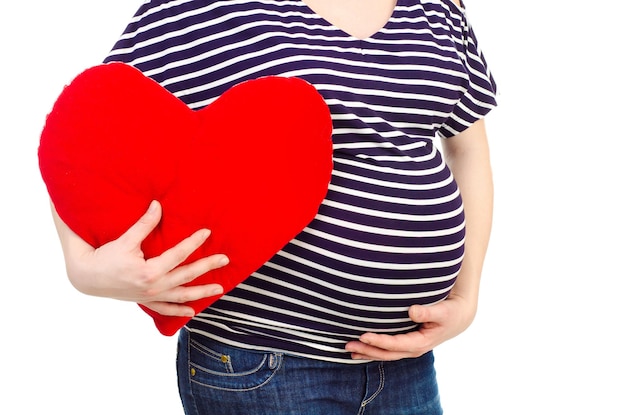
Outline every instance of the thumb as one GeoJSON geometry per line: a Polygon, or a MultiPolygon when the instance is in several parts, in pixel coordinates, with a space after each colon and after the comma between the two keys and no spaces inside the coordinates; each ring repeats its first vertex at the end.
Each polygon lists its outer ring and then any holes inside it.
{"type": "Polygon", "coordinates": [[[409,316],[412,321],[418,323],[425,323],[434,321],[435,315],[434,311],[436,311],[436,305],[434,306],[413,305],[409,309],[409,316]]]}
{"type": "Polygon", "coordinates": [[[160,203],[154,199],[150,204],[148,209],[135,224],[132,225],[120,238],[120,242],[127,244],[129,248],[134,248],[140,245],[145,238],[152,232],[161,220],[162,210],[160,203]]]}

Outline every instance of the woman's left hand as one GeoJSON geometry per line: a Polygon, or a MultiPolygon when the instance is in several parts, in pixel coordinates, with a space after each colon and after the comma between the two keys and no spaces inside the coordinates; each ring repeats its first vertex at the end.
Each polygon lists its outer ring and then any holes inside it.
{"type": "Polygon", "coordinates": [[[344,349],[352,353],[352,359],[377,360],[388,361],[414,357],[418,357],[430,351],[440,344],[458,335],[468,328],[476,314],[476,302],[464,298],[452,293],[446,300],[432,306],[425,306],[415,305],[409,308],[409,316],[415,323],[421,323],[419,330],[405,334],[391,335],[371,333],[366,333],[360,336],[359,341],[350,341],[344,349]]]}

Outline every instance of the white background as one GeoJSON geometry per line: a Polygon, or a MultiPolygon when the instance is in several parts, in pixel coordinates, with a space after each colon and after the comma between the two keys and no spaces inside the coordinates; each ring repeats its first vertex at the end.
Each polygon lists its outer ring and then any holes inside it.
{"type": "MultiPolygon", "coordinates": [[[[616,0],[604,2],[505,2],[493,0],[467,0],[465,4],[500,88],[499,107],[488,118],[496,187],[496,211],[492,241],[484,275],[480,310],[474,325],[464,334],[439,348],[437,355],[441,392],[447,415],[502,414],[626,414],[626,401],[623,280],[626,276],[624,193],[626,137],[624,43],[624,3],[616,0]]],[[[142,1],[138,0],[81,1],[5,1],[0,12],[0,284],[0,381],[0,414],[182,414],[177,394],[174,365],[175,339],[161,336],[136,305],[82,296],[72,288],[65,277],[62,256],[49,214],[47,196],[37,166],[38,137],[47,112],[65,84],[85,68],[100,63],[142,1]]]]}

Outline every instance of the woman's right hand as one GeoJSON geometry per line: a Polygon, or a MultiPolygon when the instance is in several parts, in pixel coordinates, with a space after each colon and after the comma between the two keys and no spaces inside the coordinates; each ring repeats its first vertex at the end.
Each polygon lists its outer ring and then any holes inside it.
{"type": "Polygon", "coordinates": [[[195,314],[193,308],[183,303],[221,294],[224,289],[218,284],[212,284],[193,286],[183,286],[199,276],[229,263],[226,255],[218,254],[200,259],[192,263],[179,266],[190,255],[203,244],[210,234],[209,230],[203,229],[196,232],[159,256],[146,260],[141,249],[142,242],[154,229],[161,219],[162,211],[161,204],[154,200],[145,214],[119,238],[97,248],[91,246],[71,230],[60,218],[52,205],[53,218],[60,238],[65,260],[68,277],[75,288],[85,294],[139,303],[162,315],[191,317],[195,314]]]}

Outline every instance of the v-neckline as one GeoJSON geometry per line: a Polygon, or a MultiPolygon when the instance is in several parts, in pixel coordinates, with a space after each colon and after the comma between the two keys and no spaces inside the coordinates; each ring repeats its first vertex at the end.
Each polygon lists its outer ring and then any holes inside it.
{"type": "Polygon", "coordinates": [[[326,26],[333,28],[342,33],[347,37],[351,38],[357,41],[366,41],[373,38],[378,34],[382,32],[390,23],[394,16],[397,12],[401,0],[396,0],[395,4],[391,13],[383,25],[379,27],[376,31],[365,37],[360,37],[350,33],[346,30],[336,25],[324,17],[314,10],[307,4],[303,0],[299,0],[300,4],[316,17],[325,23],[326,26]]]}

